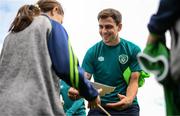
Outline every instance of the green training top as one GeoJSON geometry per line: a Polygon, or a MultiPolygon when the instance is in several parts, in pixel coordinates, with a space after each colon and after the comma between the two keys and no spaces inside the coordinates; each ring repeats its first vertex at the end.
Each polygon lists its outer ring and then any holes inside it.
{"type": "MultiPolygon", "coordinates": [[[[119,93],[125,95],[126,95],[127,84],[123,77],[123,72],[129,67],[132,73],[133,72],[138,71],[138,72],[142,71],[138,63],[136,55],[141,51],[139,47],[131,42],[120,38],[120,42],[118,45],[114,46],[108,46],[103,43],[103,41],[101,41],[96,44],[89,49],[86,54],[84,58],[82,66],[86,72],[93,74],[93,75],[95,82],[98,82],[107,85],[116,87],[116,89],[112,92],[111,93],[101,97],[101,100],[102,104],[110,103],[119,101],[119,99],[117,95],[119,93]]],[[[137,100],[137,96],[132,103],[137,104],[138,104],[137,100]]]]}
{"type": "Polygon", "coordinates": [[[74,116],[72,115],[77,116],[86,116],[85,105],[84,100],[83,98],[76,100],[71,100],[68,95],[68,91],[70,88],[70,87],[67,83],[62,80],[59,81],[60,89],[60,94],[61,94],[64,101],[64,103],[63,108],[66,114],[66,116],[74,116]]]}

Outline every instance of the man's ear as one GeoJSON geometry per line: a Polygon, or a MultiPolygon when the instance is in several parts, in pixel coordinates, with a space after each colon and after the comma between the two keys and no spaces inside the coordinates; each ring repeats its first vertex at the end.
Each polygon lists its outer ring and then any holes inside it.
{"type": "Polygon", "coordinates": [[[118,30],[119,32],[122,28],[122,23],[119,23],[118,26],[118,30]]]}

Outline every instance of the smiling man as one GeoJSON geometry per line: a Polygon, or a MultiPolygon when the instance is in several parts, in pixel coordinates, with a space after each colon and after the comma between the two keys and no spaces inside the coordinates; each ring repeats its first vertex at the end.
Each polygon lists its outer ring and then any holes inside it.
{"type": "MultiPolygon", "coordinates": [[[[121,21],[122,17],[120,12],[114,9],[109,8],[101,11],[98,15],[99,28],[99,32],[102,38],[102,40],[91,47],[87,52],[84,58],[82,66],[86,72],[85,75],[89,80],[93,74],[94,81],[100,83],[111,86],[116,87],[114,91],[109,94],[105,94],[104,96],[101,96],[101,102],[103,107],[112,115],[125,116],[123,115],[134,116],[139,116],[139,107],[136,96],[138,89],[138,82],[140,74],[141,69],[137,61],[136,56],[140,51],[139,47],[131,42],[124,39],[119,36],[119,32],[121,31],[122,25],[121,21]],[[130,79],[128,83],[125,80],[123,75],[126,69],[130,69],[132,73],[130,75],[130,79]]],[[[103,111],[99,109],[94,108],[90,108],[88,115],[104,115],[103,111]]]]}

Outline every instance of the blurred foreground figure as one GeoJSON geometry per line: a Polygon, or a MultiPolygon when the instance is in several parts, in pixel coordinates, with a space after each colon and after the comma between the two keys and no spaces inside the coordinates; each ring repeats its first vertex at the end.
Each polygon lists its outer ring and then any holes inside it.
{"type": "Polygon", "coordinates": [[[152,16],[148,25],[148,27],[150,34],[149,33],[147,44],[145,50],[144,48],[144,53],[139,54],[138,57],[140,63],[143,68],[148,71],[154,73],[157,80],[159,82],[163,85],[164,89],[166,105],[166,110],[167,116],[172,115],[180,115],[180,0],[161,0],[159,6],[157,13],[153,15],[152,16]],[[166,46],[165,32],[169,30],[170,31],[171,37],[171,44],[170,51],[166,46]]]}

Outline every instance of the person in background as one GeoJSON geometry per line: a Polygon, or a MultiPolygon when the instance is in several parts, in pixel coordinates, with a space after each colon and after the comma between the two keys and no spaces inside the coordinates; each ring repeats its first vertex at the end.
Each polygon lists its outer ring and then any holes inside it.
{"type": "MultiPolygon", "coordinates": [[[[122,18],[121,14],[117,9],[107,8],[100,11],[97,18],[99,23],[99,32],[102,38],[102,40],[98,42],[94,45],[87,51],[83,60],[82,66],[85,71],[85,75],[89,80],[93,76],[95,82],[96,82],[110,86],[116,87],[114,91],[103,96],[101,96],[101,104],[107,111],[110,115],[127,116],[139,116],[139,110],[140,110],[136,96],[138,91],[138,82],[140,75],[141,69],[136,58],[137,54],[141,51],[139,47],[133,43],[124,39],[124,38],[120,37],[119,33],[122,28],[122,18]],[[129,75],[130,76],[128,84],[124,78],[124,74],[129,68],[131,72],[129,75]]],[[[97,108],[91,108],[88,113],[88,116],[105,115],[103,111],[97,108]]]]}
{"type": "Polygon", "coordinates": [[[68,85],[62,80],[59,81],[60,89],[60,97],[61,95],[64,102],[63,103],[63,107],[65,112],[67,116],[86,116],[86,110],[84,100],[85,99],[81,98],[77,100],[71,100],[68,96],[68,90],[70,89],[74,89],[72,88],[68,85]]]}
{"type": "Polygon", "coordinates": [[[24,5],[19,9],[15,18],[10,27],[9,32],[4,41],[2,50],[0,56],[0,114],[3,116],[60,116],[65,115],[59,97],[59,79],[61,79],[78,90],[81,96],[88,100],[90,104],[95,106],[100,103],[98,93],[88,80],[84,77],[84,73],[83,69],[79,66],[77,57],[75,55],[71,47],[68,35],[65,29],[62,25],[64,14],[62,7],[58,1],[54,0],[39,0],[36,5],[24,5]]]}
{"type": "Polygon", "coordinates": [[[178,0],[160,0],[159,6],[157,12],[151,16],[150,20],[147,27],[149,31],[146,48],[144,49],[144,53],[154,58],[156,57],[165,55],[161,48],[159,53],[158,54],[158,49],[163,47],[166,48],[166,41],[165,34],[169,29],[171,36],[171,45],[170,50],[166,49],[168,56],[165,58],[167,58],[169,67],[169,71],[167,75],[163,80],[164,81],[157,81],[159,82],[163,85],[165,97],[166,105],[166,112],[167,116],[172,115],[180,115],[180,59],[180,30],[180,1],[178,0]]]}

